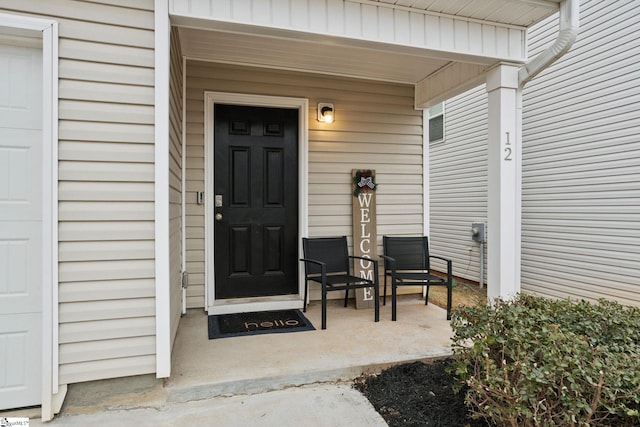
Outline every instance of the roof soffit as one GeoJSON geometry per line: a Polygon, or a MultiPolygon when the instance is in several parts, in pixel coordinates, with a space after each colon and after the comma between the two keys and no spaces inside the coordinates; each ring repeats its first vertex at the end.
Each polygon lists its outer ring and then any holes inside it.
{"type": "Polygon", "coordinates": [[[482,21],[518,26],[528,27],[544,19],[559,10],[560,0],[348,0],[354,2],[364,4],[377,4],[398,9],[418,10],[434,14],[442,14],[482,21]]]}
{"type": "Polygon", "coordinates": [[[183,53],[187,58],[233,64],[415,84],[436,75],[447,75],[449,70],[462,70],[475,76],[503,61],[518,63],[526,61],[526,27],[557,11],[559,0],[360,0],[300,2],[295,0],[283,0],[279,3],[247,0],[248,9],[233,9],[231,0],[211,0],[208,4],[186,0],[173,0],[170,4],[171,22],[180,28],[180,39],[183,53]],[[259,9],[266,4],[274,5],[288,3],[289,8],[273,9],[259,9]],[[337,4],[343,5],[337,10],[330,9],[337,4]]]}

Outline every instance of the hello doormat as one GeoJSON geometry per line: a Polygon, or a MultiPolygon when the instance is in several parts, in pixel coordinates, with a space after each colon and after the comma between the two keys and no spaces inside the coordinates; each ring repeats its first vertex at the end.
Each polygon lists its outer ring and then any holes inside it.
{"type": "Polygon", "coordinates": [[[214,315],[208,316],[208,329],[209,339],[261,334],[294,332],[312,330],[316,330],[309,320],[298,310],[278,310],[274,311],[214,315]]]}

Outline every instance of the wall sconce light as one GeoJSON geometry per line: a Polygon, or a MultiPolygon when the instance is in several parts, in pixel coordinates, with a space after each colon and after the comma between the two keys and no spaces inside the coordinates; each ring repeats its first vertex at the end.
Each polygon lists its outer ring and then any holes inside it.
{"type": "Polygon", "coordinates": [[[317,112],[318,115],[317,120],[321,122],[330,123],[334,122],[335,114],[334,105],[331,103],[318,103],[317,112]]]}

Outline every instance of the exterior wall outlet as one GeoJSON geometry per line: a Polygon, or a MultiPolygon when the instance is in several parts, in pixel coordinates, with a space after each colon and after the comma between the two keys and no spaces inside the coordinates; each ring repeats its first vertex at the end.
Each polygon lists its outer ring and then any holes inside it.
{"type": "Polygon", "coordinates": [[[472,223],[471,233],[473,241],[482,242],[486,241],[485,240],[485,224],[483,223],[472,223]]]}
{"type": "Polygon", "coordinates": [[[186,289],[188,286],[188,272],[186,271],[182,271],[181,280],[181,282],[182,288],[186,289]]]}

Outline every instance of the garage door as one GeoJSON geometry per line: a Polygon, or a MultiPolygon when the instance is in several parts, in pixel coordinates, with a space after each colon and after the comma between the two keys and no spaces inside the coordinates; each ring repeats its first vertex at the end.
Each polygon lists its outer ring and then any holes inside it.
{"type": "Polygon", "coordinates": [[[42,294],[42,98],[41,73],[42,65],[41,39],[31,39],[2,34],[0,29],[0,410],[41,404],[42,294]]]}

